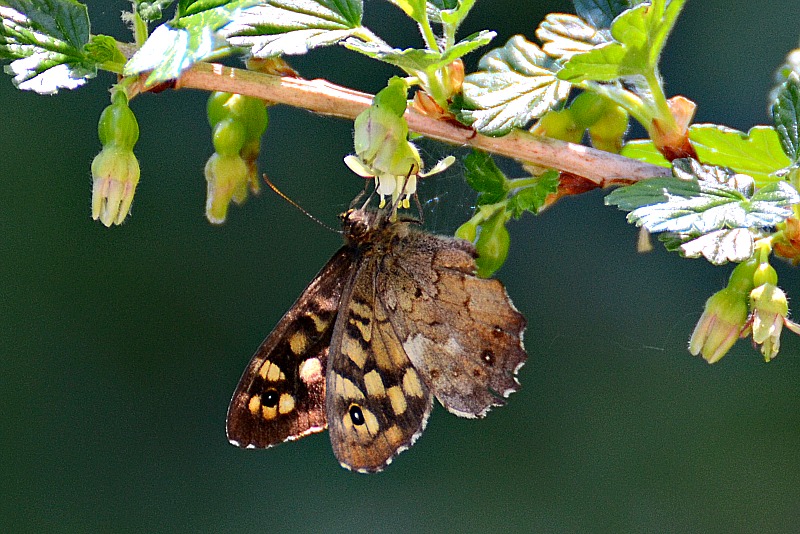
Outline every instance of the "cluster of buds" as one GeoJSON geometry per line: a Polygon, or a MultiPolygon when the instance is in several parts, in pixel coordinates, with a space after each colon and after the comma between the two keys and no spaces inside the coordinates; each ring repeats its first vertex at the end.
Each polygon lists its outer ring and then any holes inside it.
{"type": "Polygon", "coordinates": [[[112,95],[112,102],[101,114],[98,124],[98,136],[103,147],[101,151],[94,159],[91,166],[93,180],[92,203],[92,218],[109,227],[113,224],[121,224],[128,215],[140,176],[140,166],[133,152],[133,148],[139,137],[139,128],[135,116],[128,106],[128,99],[124,89],[116,88],[112,95]]]}
{"type": "Polygon", "coordinates": [[[710,364],[720,360],[740,337],[752,336],[753,344],[759,348],[766,362],[778,355],[780,347],[780,336],[784,326],[800,336],[800,325],[788,319],[789,309],[786,295],[777,285],[777,272],[758,251],[754,257],[738,265],[731,274],[728,286],[710,297],[706,302],[705,309],[690,339],[689,350],[694,355],[700,354],[710,364]]]}
{"type": "Polygon", "coordinates": [[[567,108],[547,112],[530,130],[534,134],[558,139],[574,143],[580,143],[583,138],[585,132],[588,132],[593,146],[601,150],[618,154],[622,150],[624,136],[628,128],[629,120],[627,111],[604,97],[588,91],[580,94],[573,100],[567,108]]]}
{"type": "Polygon", "coordinates": [[[386,206],[386,197],[391,197],[391,205],[406,208],[410,206],[410,198],[416,191],[418,177],[425,177],[443,171],[455,161],[455,157],[450,156],[440,161],[430,171],[422,172],[423,164],[417,148],[414,144],[408,141],[408,126],[404,116],[407,104],[406,98],[408,86],[404,79],[393,77],[387,86],[376,95],[371,106],[356,118],[354,126],[354,146],[356,154],[345,157],[344,162],[352,171],[362,177],[375,180],[376,190],[380,197],[380,208],[386,206]]]}
{"type": "Polygon", "coordinates": [[[255,195],[260,189],[257,171],[257,161],[260,150],[261,137],[267,126],[268,119],[265,103],[259,99],[237,94],[215,92],[210,95],[207,107],[208,120],[213,132],[212,136],[215,152],[206,163],[205,174],[207,185],[206,218],[212,223],[219,224],[224,223],[231,200],[240,205],[248,197],[248,189],[255,195]]]}

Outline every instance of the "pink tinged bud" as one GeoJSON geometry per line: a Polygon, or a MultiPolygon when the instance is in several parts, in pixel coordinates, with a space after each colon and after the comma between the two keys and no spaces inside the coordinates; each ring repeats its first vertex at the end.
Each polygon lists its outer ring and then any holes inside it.
{"type": "Polygon", "coordinates": [[[713,295],[706,302],[705,309],[690,339],[689,350],[692,355],[702,354],[703,358],[710,364],[719,361],[730,349],[738,339],[743,326],[747,320],[748,308],[745,296],[741,293],[726,287],[713,295]]]}
{"type": "Polygon", "coordinates": [[[92,163],[93,186],[92,199],[92,219],[101,221],[105,226],[109,227],[113,224],[121,224],[129,213],[137,184],[140,176],[140,167],[131,149],[110,145],[104,148],[95,158],[92,163]]]}

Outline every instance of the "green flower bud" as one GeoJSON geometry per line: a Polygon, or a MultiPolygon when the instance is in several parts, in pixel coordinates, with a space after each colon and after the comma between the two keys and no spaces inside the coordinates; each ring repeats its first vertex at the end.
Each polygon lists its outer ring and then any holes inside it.
{"type": "Polygon", "coordinates": [[[260,138],[266,129],[268,122],[268,116],[265,102],[260,99],[238,94],[219,92],[214,92],[209,97],[207,104],[207,114],[209,123],[212,129],[222,120],[231,118],[241,122],[245,129],[245,135],[248,140],[260,138]]]}
{"type": "Polygon", "coordinates": [[[570,109],[562,109],[564,110],[550,111],[540,118],[531,130],[532,134],[539,135],[574,143],[579,143],[583,136],[585,129],[577,125],[573,117],[570,109]]]}
{"type": "Polygon", "coordinates": [[[593,124],[588,129],[592,144],[595,148],[613,153],[619,153],[623,145],[623,138],[628,128],[629,124],[628,112],[619,106],[615,105],[607,106],[606,112],[593,124]]]}
{"type": "Polygon", "coordinates": [[[140,176],[140,170],[138,162],[132,151],[126,148],[113,145],[108,145],[94,159],[91,166],[93,179],[92,204],[92,219],[101,221],[105,226],[109,227],[113,224],[121,224],[129,213],[137,184],[140,176]]]}
{"type": "Polygon", "coordinates": [[[364,164],[375,171],[379,175],[386,174],[400,176],[417,173],[421,165],[420,158],[416,149],[407,139],[408,135],[408,127],[404,117],[399,117],[387,110],[373,105],[356,117],[354,125],[354,146],[356,154],[364,164]]]}
{"type": "Polygon", "coordinates": [[[706,301],[705,309],[692,334],[689,344],[689,350],[692,355],[702,354],[703,358],[710,364],[717,362],[725,355],[740,337],[740,333],[747,320],[748,309],[746,296],[739,291],[727,287],[713,295],[706,301]]]}
{"type": "Polygon", "coordinates": [[[98,123],[98,136],[103,146],[112,145],[131,150],[139,138],[139,127],[135,116],[128,106],[127,99],[123,91],[115,91],[112,104],[105,108],[101,114],[98,123]]]}
{"type": "Polygon", "coordinates": [[[753,285],[757,287],[766,284],[776,285],[778,281],[778,276],[776,270],[767,262],[763,262],[758,264],[753,275],[753,285]]]}
{"type": "Polygon", "coordinates": [[[729,278],[728,286],[727,287],[744,295],[748,294],[754,288],[754,274],[759,264],[758,260],[751,258],[746,261],[741,263],[735,267],[729,278]]]}
{"type": "Polygon", "coordinates": [[[221,120],[228,117],[230,115],[226,105],[229,99],[233,96],[232,93],[222,92],[212,92],[209,96],[207,103],[207,116],[210,127],[213,129],[216,124],[221,120]]]}
{"type": "Polygon", "coordinates": [[[510,243],[510,236],[505,226],[506,219],[504,211],[495,215],[487,221],[482,224],[480,233],[477,238],[476,247],[479,256],[476,261],[478,277],[487,278],[502,266],[506,259],[508,254],[510,243]]]}
{"type": "Polygon", "coordinates": [[[246,132],[244,125],[239,121],[232,118],[226,118],[217,123],[213,131],[213,135],[212,139],[216,152],[222,155],[239,156],[241,150],[245,142],[246,132]]]}
{"type": "Polygon", "coordinates": [[[215,152],[209,159],[205,167],[205,173],[207,184],[206,218],[213,224],[222,224],[226,218],[229,205],[232,200],[240,204],[247,196],[248,171],[246,163],[238,154],[232,155],[223,155],[215,152]]]}
{"type": "Polygon", "coordinates": [[[572,113],[572,117],[576,125],[584,129],[588,128],[593,125],[606,113],[612,102],[596,93],[588,91],[585,91],[580,94],[570,103],[569,108],[572,113]]]}
{"type": "Polygon", "coordinates": [[[241,95],[233,95],[230,102],[230,107],[235,117],[239,119],[245,127],[246,133],[247,140],[260,139],[266,129],[268,122],[268,116],[266,106],[263,100],[252,97],[241,95]]]}

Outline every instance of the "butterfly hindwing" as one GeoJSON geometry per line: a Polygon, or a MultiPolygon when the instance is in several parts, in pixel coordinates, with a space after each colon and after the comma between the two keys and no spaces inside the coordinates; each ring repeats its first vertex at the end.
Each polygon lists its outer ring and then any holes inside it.
{"type": "Polygon", "coordinates": [[[399,452],[410,446],[423,429],[432,406],[432,396],[408,359],[392,326],[386,311],[375,294],[375,283],[380,261],[370,256],[364,262],[349,287],[344,290],[341,309],[333,334],[327,379],[328,389],[326,402],[330,436],[335,455],[343,466],[357,471],[372,472],[381,470],[399,452]]]}
{"type": "Polygon", "coordinates": [[[264,448],[322,430],[326,427],[325,400],[325,377],[330,341],[341,300],[342,290],[352,272],[352,250],[343,247],[322,269],[257,350],[242,376],[229,406],[227,421],[227,437],[234,445],[250,448],[264,448]]]}
{"type": "Polygon", "coordinates": [[[428,234],[410,229],[407,236],[395,242],[391,253],[384,258],[383,276],[379,276],[377,292],[388,310],[391,323],[412,363],[439,401],[451,412],[464,417],[483,417],[491,407],[504,404],[504,397],[517,390],[519,385],[515,376],[527,357],[521,343],[526,320],[513,306],[500,281],[475,277],[475,250],[471,243],[458,239],[428,234]]]}

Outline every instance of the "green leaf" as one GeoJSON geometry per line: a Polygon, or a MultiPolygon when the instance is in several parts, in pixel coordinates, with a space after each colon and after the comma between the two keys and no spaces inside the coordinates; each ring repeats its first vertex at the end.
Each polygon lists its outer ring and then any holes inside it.
{"type": "Polygon", "coordinates": [[[537,29],[535,34],[543,44],[542,48],[545,53],[557,59],[567,59],[576,54],[588,52],[600,45],[611,41],[610,33],[606,31],[599,31],[593,26],[579,17],[567,14],[555,13],[546,16],[537,29]]]}
{"type": "Polygon", "coordinates": [[[86,55],[98,64],[107,63],[114,63],[120,65],[124,65],[127,59],[118,48],[116,40],[112,37],[104,35],[92,35],[89,43],[84,48],[86,55]]]}
{"type": "Polygon", "coordinates": [[[763,185],[777,180],[775,172],[786,167],[791,163],[784,153],[777,133],[773,128],[762,126],[753,127],[746,134],[737,130],[711,124],[695,124],[690,127],[689,137],[701,161],[709,164],[729,167],[739,172],[752,176],[758,185],[763,185]]]}
{"type": "Polygon", "coordinates": [[[405,12],[407,16],[419,23],[423,23],[426,18],[426,0],[390,0],[390,2],[397,6],[405,12]]]}
{"type": "Polygon", "coordinates": [[[144,44],[127,63],[124,69],[124,75],[129,76],[152,70],[146,81],[147,86],[176,78],[193,64],[214,54],[226,46],[218,31],[227,24],[234,15],[244,8],[257,4],[258,0],[233,0],[222,2],[196,2],[190,5],[181,4],[179,10],[192,14],[174,19],[157,27],[144,44]],[[200,10],[205,7],[209,9],[200,10]]]}
{"type": "Polygon", "coordinates": [[[689,236],[681,234],[665,233],[658,238],[664,243],[666,248],[671,251],[679,251],[684,257],[696,258],[702,256],[715,265],[721,265],[728,262],[741,262],[751,257],[754,252],[754,243],[757,238],[762,237],[760,233],[748,228],[734,228],[714,231],[704,235],[696,236],[689,236]]]}
{"type": "Polygon", "coordinates": [[[96,63],[84,55],[83,48],[89,41],[89,20],[86,6],[72,0],[0,0],[0,59],[14,60],[3,69],[14,77],[13,82],[20,89],[34,91],[41,94],[55,94],[60,89],[75,89],[96,75],[96,63]]]}
{"type": "MultiPolygon", "coordinates": [[[[521,189],[512,196],[509,200],[507,208],[515,218],[519,218],[524,212],[528,211],[536,214],[541,209],[549,195],[557,192],[559,184],[559,173],[554,170],[549,170],[540,176],[536,177],[534,185],[529,185],[521,189]]],[[[531,179],[524,179],[527,181],[531,179]]]]}
{"type": "Polygon", "coordinates": [[[674,168],[675,177],[649,179],[616,190],[606,197],[605,202],[630,212],[628,220],[654,233],[664,231],[695,236],[711,233],[717,230],[735,228],[770,228],[792,215],[790,206],[800,202],[800,194],[786,182],[776,182],[765,187],[752,194],[753,183],[751,178],[722,168],[700,164],[693,160],[676,160],[674,168]]]}
{"type": "Polygon", "coordinates": [[[573,55],[559,73],[559,78],[575,83],[583,81],[594,81],[607,82],[621,78],[652,73],[657,68],[658,59],[685,0],[654,0],[650,3],[639,5],[622,13],[612,23],[611,32],[614,42],[602,44],[587,52],[573,55]]]}
{"type": "Polygon", "coordinates": [[[283,54],[296,55],[303,54],[314,48],[335,44],[363,29],[361,23],[363,12],[362,0],[268,0],[261,5],[247,10],[225,29],[224,33],[233,46],[250,47],[250,53],[256,57],[269,57],[283,54]]]}
{"type": "MultiPolygon", "coordinates": [[[[507,179],[503,172],[499,169],[490,154],[476,150],[474,150],[464,158],[464,175],[467,182],[474,190],[493,199],[492,202],[496,202],[505,197],[507,191],[506,187],[507,179]]],[[[481,204],[488,202],[478,202],[481,204]]]]}
{"type": "Polygon", "coordinates": [[[459,119],[475,128],[480,133],[497,136],[506,134],[514,127],[522,128],[533,119],[541,116],[568,96],[571,84],[560,81],[555,74],[557,67],[539,47],[520,36],[515,36],[510,39],[504,47],[493,50],[484,56],[479,63],[480,71],[469,75],[465,78],[462,90],[463,99],[462,108],[458,113],[459,119]]]}
{"type": "Polygon", "coordinates": [[[440,23],[449,27],[453,35],[474,6],[476,0],[428,0],[428,15],[431,21],[440,23]]]}
{"type": "Polygon", "coordinates": [[[365,42],[355,39],[351,39],[345,42],[346,47],[378,60],[394,65],[413,75],[429,73],[451,63],[455,60],[489,43],[495,37],[495,32],[483,31],[467,37],[458,43],[442,52],[438,52],[426,49],[395,49],[382,42],[365,42]]]}
{"type": "Polygon", "coordinates": [[[800,120],[800,77],[792,72],[782,87],[772,107],[773,122],[781,143],[784,152],[794,164],[800,159],[800,131],[798,127],[800,120]]]}
{"type": "Polygon", "coordinates": [[[649,140],[634,140],[626,143],[623,147],[620,155],[630,158],[664,167],[671,167],[671,163],[656,149],[654,143],[649,140]]]}
{"type": "Polygon", "coordinates": [[[576,14],[595,28],[600,29],[609,28],[612,22],[615,18],[629,7],[627,0],[573,0],[576,14]]]}

